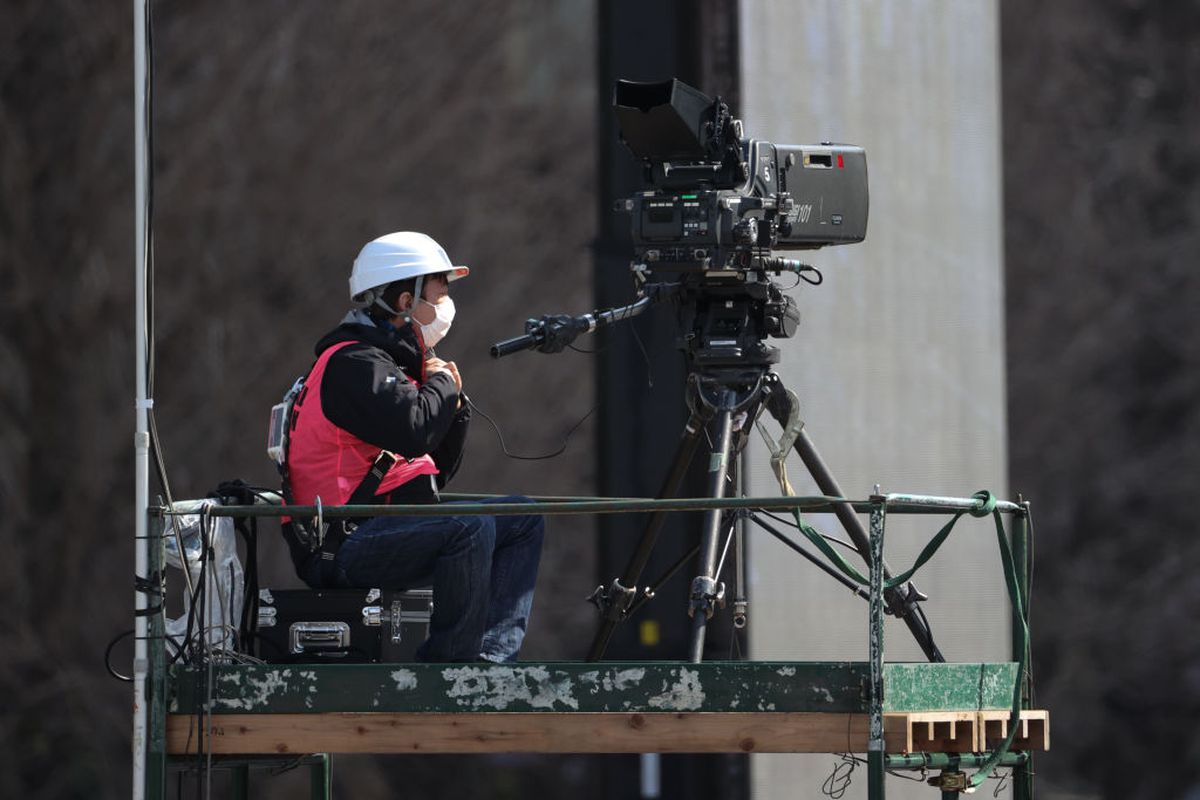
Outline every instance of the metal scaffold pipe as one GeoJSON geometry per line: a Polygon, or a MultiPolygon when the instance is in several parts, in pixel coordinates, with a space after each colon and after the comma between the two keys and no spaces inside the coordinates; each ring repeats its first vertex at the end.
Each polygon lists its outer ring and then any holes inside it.
{"type": "MultiPolygon", "coordinates": [[[[135,338],[136,372],[135,433],[135,575],[147,578],[148,563],[149,453],[150,439],[148,417],[147,299],[148,189],[147,92],[147,29],[146,24],[147,0],[133,0],[134,39],[135,262],[135,338]]],[[[146,685],[148,666],[147,630],[148,620],[144,613],[148,598],[146,593],[135,589],[135,646],[133,668],[132,798],[139,800],[145,797],[148,723],[146,685]]]]}

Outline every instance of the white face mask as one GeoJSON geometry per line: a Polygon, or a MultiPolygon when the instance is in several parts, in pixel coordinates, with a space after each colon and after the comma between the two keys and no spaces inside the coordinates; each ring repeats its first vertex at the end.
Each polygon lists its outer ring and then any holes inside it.
{"type": "Polygon", "coordinates": [[[435,319],[429,324],[420,323],[414,319],[419,325],[426,348],[433,347],[445,337],[449,330],[455,316],[455,306],[452,299],[447,295],[435,304],[423,299],[420,301],[434,308],[435,312],[435,319]]]}

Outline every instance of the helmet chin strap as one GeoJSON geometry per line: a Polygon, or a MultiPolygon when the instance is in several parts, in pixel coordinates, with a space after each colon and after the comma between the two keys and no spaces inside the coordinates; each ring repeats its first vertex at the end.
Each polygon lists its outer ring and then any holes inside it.
{"type": "Polygon", "coordinates": [[[408,322],[412,323],[411,311],[415,310],[417,304],[422,298],[424,275],[417,275],[414,290],[414,295],[410,305],[409,312],[405,315],[408,322]]]}
{"type": "Polygon", "coordinates": [[[394,309],[384,301],[381,295],[374,297],[373,304],[387,312],[391,318],[402,315],[403,312],[398,311],[394,309]]]}
{"type": "Polygon", "coordinates": [[[412,316],[411,312],[415,307],[420,298],[423,289],[424,275],[420,275],[416,277],[415,289],[415,293],[408,310],[400,311],[393,308],[383,300],[383,294],[387,287],[387,285],[370,291],[374,296],[372,303],[385,311],[393,318],[397,316],[402,316],[407,323],[412,324],[412,316]]]}

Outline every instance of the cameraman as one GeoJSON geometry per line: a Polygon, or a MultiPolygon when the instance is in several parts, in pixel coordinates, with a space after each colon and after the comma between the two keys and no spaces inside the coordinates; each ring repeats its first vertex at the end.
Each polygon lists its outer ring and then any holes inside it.
{"type": "MultiPolygon", "coordinates": [[[[470,415],[457,366],[434,356],[430,349],[446,335],[456,314],[449,283],[468,275],[469,269],[452,265],[443,249],[426,234],[399,231],[368,242],[355,260],[350,279],[350,298],[358,305],[314,347],[317,359],[294,406],[285,473],[285,496],[291,504],[314,505],[318,496],[324,505],[437,503],[439,491],[460,465],[470,415]]],[[[542,516],[445,516],[433,517],[375,517],[344,525],[332,519],[324,548],[315,552],[302,545],[291,522],[283,527],[299,576],[313,588],[368,588],[401,589],[433,584],[434,606],[429,638],[416,653],[419,661],[515,661],[527,627],[545,527],[542,516]]],[[[514,496],[505,502],[526,502],[514,496]]]]}

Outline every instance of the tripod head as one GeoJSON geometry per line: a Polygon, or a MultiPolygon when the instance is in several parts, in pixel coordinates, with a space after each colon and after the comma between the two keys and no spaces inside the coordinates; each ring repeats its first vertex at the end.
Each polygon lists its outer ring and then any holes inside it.
{"type": "Polygon", "coordinates": [[[524,335],[494,343],[489,351],[494,359],[531,349],[546,353],[559,353],[581,335],[637,316],[666,298],[677,301],[677,348],[687,356],[689,371],[706,371],[709,367],[766,366],[779,362],[779,349],[765,343],[766,338],[790,338],[797,330],[801,316],[795,303],[770,276],[790,271],[812,286],[822,283],[821,273],[814,267],[794,260],[772,257],[747,257],[744,269],[719,272],[696,272],[678,275],[678,282],[646,283],[647,271],[635,271],[639,285],[637,302],[627,305],[580,315],[554,314],[526,320],[524,335]]]}

